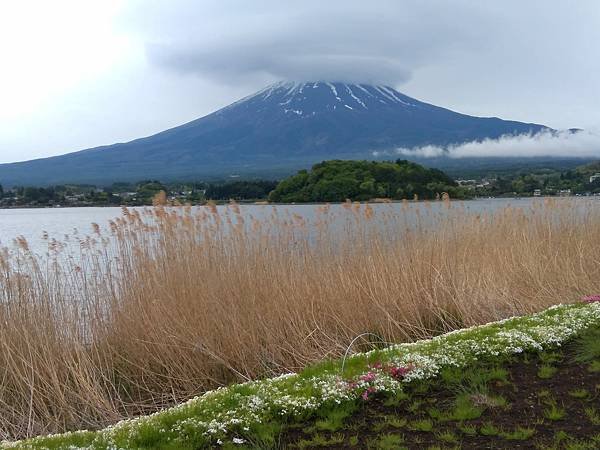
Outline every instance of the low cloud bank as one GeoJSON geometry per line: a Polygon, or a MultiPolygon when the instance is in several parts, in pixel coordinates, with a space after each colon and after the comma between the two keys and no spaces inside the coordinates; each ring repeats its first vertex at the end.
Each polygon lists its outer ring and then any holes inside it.
{"type": "MultiPolygon", "coordinates": [[[[574,132],[566,130],[557,132],[547,131],[536,134],[510,135],[503,136],[497,139],[487,139],[443,147],[430,145],[412,148],[398,148],[394,150],[394,154],[408,156],[428,158],[447,156],[452,158],[497,157],[561,157],[584,158],[600,158],[600,134],[588,131],[582,131],[574,132]]],[[[374,156],[380,156],[382,152],[374,152],[374,156]]]]}

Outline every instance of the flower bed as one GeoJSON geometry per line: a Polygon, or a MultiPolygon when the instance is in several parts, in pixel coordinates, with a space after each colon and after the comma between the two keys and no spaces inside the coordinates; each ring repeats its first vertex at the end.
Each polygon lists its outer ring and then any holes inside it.
{"type": "Polygon", "coordinates": [[[11,443],[4,443],[4,447],[21,448],[125,448],[171,446],[175,448],[195,448],[217,444],[242,444],[258,435],[265,424],[294,420],[299,421],[311,416],[321,408],[360,399],[367,400],[376,393],[395,393],[402,391],[404,383],[435,378],[443,367],[465,367],[481,359],[494,358],[559,346],[586,330],[600,325],[600,301],[586,300],[584,304],[555,306],[534,315],[513,318],[449,333],[431,339],[353,355],[342,365],[341,361],[332,361],[308,368],[299,374],[288,374],[275,378],[235,385],[208,392],[176,407],[152,415],[124,421],[97,432],[81,431],[11,443]]]}

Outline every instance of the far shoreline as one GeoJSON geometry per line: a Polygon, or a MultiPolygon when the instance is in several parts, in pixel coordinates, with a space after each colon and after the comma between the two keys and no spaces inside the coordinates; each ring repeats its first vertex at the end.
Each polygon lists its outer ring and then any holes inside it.
{"type": "MultiPolygon", "coordinates": [[[[38,210],[47,209],[51,210],[89,208],[147,208],[155,206],[150,204],[138,205],[108,205],[101,204],[97,205],[83,205],[37,206],[33,205],[13,206],[1,206],[0,210],[38,210]]],[[[589,199],[600,198],[599,194],[592,195],[550,196],[506,196],[484,197],[477,197],[462,199],[456,199],[450,198],[449,202],[463,202],[493,200],[503,200],[510,199],[514,200],[543,199],[589,199]]],[[[270,206],[293,206],[312,205],[316,206],[335,205],[342,205],[348,202],[271,202],[258,200],[254,201],[242,200],[233,200],[234,203],[239,205],[270,206]]],[[[446,200],[439,199],[411,200],[390,200],[386,201],[351,201],[352,204],[367,204],[372,205],[406,203],[412,204],[423,203],[442,203],[446,200]]],[[[183,207],[187,206],[198,207],[205,206],[211,203],[220,206],[231,204],[232,200],[218,200],[201,203],[173,205],[163,205],[169,207],[183,207]]]]}

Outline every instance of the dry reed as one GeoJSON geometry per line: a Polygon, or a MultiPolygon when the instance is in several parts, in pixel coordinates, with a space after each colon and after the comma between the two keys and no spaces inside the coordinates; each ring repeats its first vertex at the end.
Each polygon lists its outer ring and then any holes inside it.
{"type": "Polygon", "coordinates": [[[102,426],[129,416],[152,412],[219,385],[296,370],[312,362],[342,355],[353,337],[369,331],[387,342],[407,341],[462,327],[542,309],[552,304],[577,300],[581,295],[600,292],[600,209],[597,203],[566,201],[539,202],[526,212],[514,207],[477,215],[456,203],[408,205],[366,205],[320,206],[312,219],[261,205],[268,214],[260,220],[241,213],[237,204],[218,212],[216,206],[125,210],[104,236],[97,226],[93,235],[81,242],[81,254],[70,260],[59,242],[48,241],[50,256],[46,259],[35,258],[22,238],[16,249],[0,251],[0,438],[20,438],[43,433],[102,426]]]}

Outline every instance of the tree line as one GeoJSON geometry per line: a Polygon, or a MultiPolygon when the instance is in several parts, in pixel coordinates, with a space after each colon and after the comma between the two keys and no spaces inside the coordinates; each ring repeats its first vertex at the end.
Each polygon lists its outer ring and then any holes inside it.
{"type": "Polygon", "coordinates": [[[440,170],[426,167],[406,160],[376,162],[370,161],[333,160],[316,164],[309,170],[301,170],[296,174],[280,181],[266,180],[227,180],[211,182],[190,182],[166,183],[156,180],[145,180],[134,183],[114,183],[110,186],[100,187],[89,185],[61,185],[44,187],[24,186],[5,188],[0,184],[0,207],[37,206],[134,206],[151,205],[155,196],[162,191],[169,203],[200,204],[209,200],[222,201],[246,201],[269,200],[275,202],[335,202],[349,200],[364,201],[378,198],[395,199],[433,199],[446,193],[452,198],[462,199],[479,196],[515,196],[578,194],[600,194],[600,169],[600,161],[570,170],[544,169],[490,174],[478,180],[463,180],[459,183],[440,170]]]}
{"type": "Polygon", "coordinates": [[[468,196],[468,190],[461,187],[445,173],[437,169],[431,169],[406,160],[391,162],[332,160],[314,165],[310,171],[302,170],[293,176],[281,181],[268,198],[275,202],[340,202],[349,199],[355,201],[364,201],[376,198],[399,199],[433,199],[447,193],[454,198],[464,198],[468,196]]]}

